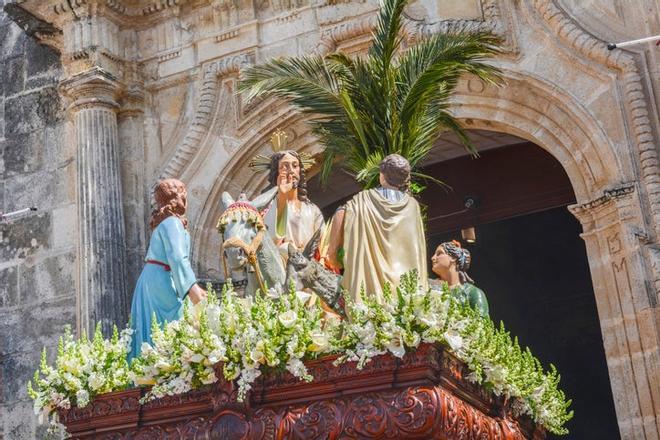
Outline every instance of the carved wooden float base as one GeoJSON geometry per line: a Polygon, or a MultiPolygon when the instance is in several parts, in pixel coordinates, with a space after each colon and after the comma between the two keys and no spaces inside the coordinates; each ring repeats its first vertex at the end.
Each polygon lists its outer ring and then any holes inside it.
{"type": "Polygon", "coordinates": [[[426,344],[400,359],[387,355],[376,357],[360,371],[353,362],[334,367],[332,356],[309,362],[307,366],[314,379],[311,383],[302,382],[287,373],[265,374],[255,385],[246,404],[237,402],[235,385],[222,380],[212,386],[184,394],[152,401],[144,405],[137,403],[146,390],[135,389],[98,396],[89,406],[60,412],[60,419],[74,439],[337,439],[343,438],[442,439],[491,439],[512,440],[545,438],[545,431],[527,419],[513,418],[503,401],[464,380],[465,366],[438,346],[426,344]]]}

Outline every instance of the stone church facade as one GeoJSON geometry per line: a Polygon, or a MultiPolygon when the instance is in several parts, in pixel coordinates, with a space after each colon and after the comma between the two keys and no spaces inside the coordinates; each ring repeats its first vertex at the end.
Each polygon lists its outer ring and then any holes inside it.
{"type": "MultiPolygon", "coordinates": [[[[0,0],[5,12],[0,17],[0,209],[5,212],[37,205],[37,214],[0,226],[0,437],[22,439],[42,436],[24,389],[44,345],[51,353],[64,323],[87,331],[99,320],[107,327],[126,321],[132,291],[147,247],[151,189],[158,178],[177,177],[188,185],[194,268],[200,277],[220,279],[219,238],[215,230],[221,192],[260,191],[266,179],[247,170],[249,159],[268,150],[269,135],[278,127],[287,131],[292,149],[317,154],[320,150],[302,117],[282,102],[266,99],[246,105],[235,91],[240,68],[280,55],[326,54],[336,50],[360,54],[368,44],[378,2],[373,0],[0,0]]],[[[605,43],[660,34],[660,7],[653,0],[417,0],[408,7],[405,41],[410,44],[422,36],[459,26],[491,30],[504,38],[504,54],[496,61],[507,82],[497,89],[467,77],[460,83],[453,111],[466,128],[511,134],[535,143],[557,158],[569,177],[578,202],[569,209],[582,224],[620,433],[623,439],[660,439],[660,163],[660,51],[648,45],[609,52],[605,43]]]]}

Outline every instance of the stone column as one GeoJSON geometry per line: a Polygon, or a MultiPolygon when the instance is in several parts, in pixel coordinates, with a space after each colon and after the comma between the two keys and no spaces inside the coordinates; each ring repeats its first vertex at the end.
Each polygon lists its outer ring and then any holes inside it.
{"type": "Polygon", "coordinates": [[[660,402],[660,358],[656,292],[653,283],[646,250],[646,235],[641,224],[642,214],[635,184],[627,184],[605,192],[604,196],[586,204],[570,206],[570,210],[581,221],[584,231],[582,235],[587,247],[603,340],[621,438],[630,439],[657,439],[660,430],[657,402],[660,402]]]}
{"type": "Polygon", "coordinates": [[[101,322],[104,333],[108,334],[113,324],[124,326],[127,320],[128,306],[125,277],[126,269],[124,221],[121,184],[119,173],[119,153],[117,121],[117,95],[120,90],[120,85],[113,76],[98,67],[66,79],[61,85],[62,91],[73,100],[70,108],[75,122],[77,151],[77,174],[78,282],[77,313],[79,330],[92,331],[97,322],[101,322]]]}

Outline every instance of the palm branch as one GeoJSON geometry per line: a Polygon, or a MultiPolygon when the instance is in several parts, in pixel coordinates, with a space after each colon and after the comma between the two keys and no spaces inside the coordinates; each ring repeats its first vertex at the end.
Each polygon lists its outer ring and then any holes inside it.
{"type": "Polygon", "coordinates": [[[455,132],[469,153],[477,154],[465,132],[450,112],[451,97],[461,76],[465,74],[475,75],[487,83],[496,84],[501,80],[499,69],[485,62],[499,53],[499,38],[490,33],[459,30],[435,34],[402,51],[402,13],[409,0],[384,0],[373,35],[372,46],[365,57],[350,57],[342,53],[335,53],[325,56],[307,56],[272,59],[260,65],[252,66],[243,71],[238,90],[245,93],[248,101],[256,97],[273,96],[286,100],[309,117],[308,123],[324,147],[325,154],[321,170],[321,179],[325,182],[337,161],[368,188],[378,184],[379,163],[387,154],[397,153],[408,159],[417,177],[430,178],[417,171],[441,132],[447,130],[455,132]]]}

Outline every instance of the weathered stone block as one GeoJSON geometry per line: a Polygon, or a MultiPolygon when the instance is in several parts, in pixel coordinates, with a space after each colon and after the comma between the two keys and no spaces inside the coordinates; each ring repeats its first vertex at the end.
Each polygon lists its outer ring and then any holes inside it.
{"type": "Polygon", "coordinates": [[[34,40],[30,39],[26,45],[27,76],[29,77],[45,73],[51,70],[59,70],[60,63],[58,54],[52,48],[35,42],[34,40]]]}
{"type": "MultiPolygon", "coordinates": [[[[62,335],[65,324],[75,328],[76,320],[75,316],[76,306],[76,300],[75,296],[60,297],[49,301],[40,298],[38,294],[32,294],[32,305],[28,307],[22,307],[18,310],[4,310],[0,311],[0,358],[11,356],[19,352],[29,352],[38,357],[44,347],[47,348],[49,361],[53,362],[58,338],[62,335]],[[38,308],[34,304],[39,304],[38,308]]],[[[33,363],[33,368],[37,367],[38,363],[33,363]]]]}
{"type": "Polygon", "coordinates": [[[2,397],[2,401],[6,403],[29,399],[26,390],[25,384],[32,376],[39,363],[40,351],[30,352],[22,351],[11,355],[0,357],[0,367],[3,377],[11,378],[11,380],[4,382],[0,384],[0,394],[2,397]]]}
{"type": "Polygon", "coordinates": [[[23,56],[18,56],[5,60],[5,67],[2,73],[2,81],[4,85],[4,94],[8,96],[16,94],[23,91],[25,86],[25,61],[23,56]]]}
{"type": "Polygon", "coordinates": [[[51,236],[51,218],[50,213],[41,213],[41,214],[23,218],[7,224],[0,224],[0,260],[5,261],[16,259],[21,259],[35,254],[39,248],[45,247],[49,247],[51,236]]]}
{"type": "Polygon", "coordinates": [[[18,273],[17,268],[12,266],[2,270],[0,270],[0,307],[12,307],[18,304],[19,299],[18,278],[18,273]]]}
{"type": "Polygon", "coordinates": [[[72,203],[57,208],[52,210],[52,230],[57,232],[53,235],[51,243],[53,249],[58,249],[67,248],[74,249],[76,242],[76,223],[77,219],[76,214],[76,205],[72,203]]]}
{"type": "Polygon", "coordinates": [[[0,56],[5,57],[10,57],[16,55],[24,54],[26,43],[29,37],[20,29],[20,27],[8,19],[1,21],[0,24],[0,33],[3,37],[0,41],[1,46],[0,56]]]}
{"type": "Polygon", "coordinates": [[[71,296],[75,296],[75,267],[76,257],[74,251],[68,253],[44,259],[34,266],[23,265],[20,269],[21,278],[20,287],[20,297],[23,304],[33,302],[35,298],[43,299],[48,297],[71,296]]]}
{"type": "Polygon", "coordinates": [[[7,136],[34,131],[48,125],[52,125],[61,121],[63,115],[60,96],[55,87],[42,89],[38,91],[17,97],[5,99],[5,115],[6,123],[5,132],[7,136]]]}
{"type": "MultiPolygon", "coordinates": [[[[2,431],[6,439],[19,440],[24,440],[40,438],[49,438],[46,436],[38,436],[36,432],[37,430],[37,419],[34,415],[31,402],[26,401],[0,407],[0,420],[2,424],[2,431]]],[[[44,434],[43,429],[39,431],[44,434]]]]}
{"type": "Polygon", "coordinates": [[[42,210],[49,210],[69,201],[67,194],[63,192],[69,182],[61,179],[70,178],[65,169],[60,170],[39,172],[30,174],[13,175],[11,179],[7,179],[5,183],[7,192],[13,195],[6,200],[5,208],[9,211],[16,209],[20,209],[31,206],[35,206],[42,210]]]}
{"type": "Polygon", "coordinates": [[[3,173],[5,177],[15,174],[30,173],[38,170],[42,166],[43,160],[43,150],[42,141],[43,137],[41,132],[34,132],[30,133],[21,133],[10,137],[3,143],[4,145],[0,150],[4,167],[3,173]]]}

